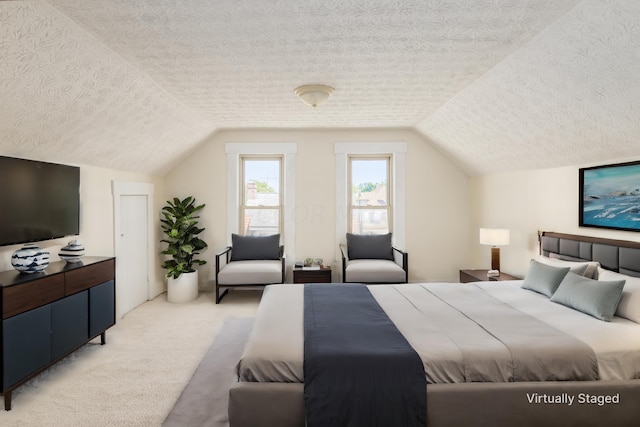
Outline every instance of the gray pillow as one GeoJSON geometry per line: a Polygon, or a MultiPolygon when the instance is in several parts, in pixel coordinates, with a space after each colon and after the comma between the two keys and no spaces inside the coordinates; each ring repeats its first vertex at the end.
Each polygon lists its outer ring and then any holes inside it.
{"type": "Polygon", "coordinates": [[[280,235],[276,234],[268,236],[243,236],[232,233],[232,244],[231,261],[252,260],[274,260],[279,259],[280,251],[279,247],[280,235]]]}
{"type": "Polygon", "coordinates": [[[584,262],[580,262],[565,260],[552,255],[551,253],[549,257],[541,256],[537,259],[537,261],[547,265],[558,267],[570,267],[570,271],[585,277],[597,279],[597,274],[599,265],[599,262],[588,261],[584,262]]]}
{"type": "Polygon", "coordinates": [[[527,289],[546,295],[547,297],[551,297],[554,293],[563,279],[570,269],[569,267],[556,267],[543,264],[532,259],[522,285],[522,288],[527,289]]]}
{"type": "Polygon", "coordinates": [[[607,281],[593,280],[570,272],[569,271],[550,300],[590,315],[604,321],[610,321],[613,317],[621,298],[625,280],[607,281]]]}
{"type": "Polygon", "coordinates": [[[392,238],[392,234],[390,233],[383,235],[360,235],[349,233],[347,233],[347,246],[349,259],[382,259],[393,260],[392,238]]]}

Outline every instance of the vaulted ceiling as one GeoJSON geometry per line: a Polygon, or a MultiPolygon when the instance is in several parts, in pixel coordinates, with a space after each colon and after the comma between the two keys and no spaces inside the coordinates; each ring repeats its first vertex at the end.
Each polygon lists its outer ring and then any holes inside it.
{"type": "Polygon", "coordinates": [[[106,0],[51,0],[43,1],[0,1],[0,154],[159,174],[220,129],[412,128],[449,156],[470,175],[588,163],[640,157],[640,1],[634,0],[106,0]],[[293,93],[295,86],[321,82],[337,89],[328,102],[314,109],[301,103],[293,93]]]}

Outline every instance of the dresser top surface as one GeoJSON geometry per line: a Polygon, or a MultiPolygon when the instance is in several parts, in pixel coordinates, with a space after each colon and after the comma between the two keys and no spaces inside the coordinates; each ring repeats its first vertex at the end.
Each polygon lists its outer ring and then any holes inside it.
{"type": "Polygon", "coordinates": [[[111,257],[84,256],[80,262],[70,263],[62,261],[53,262],[48,265],[46,269],[40,272],[28,274],[13,270],[4,271],[0,272],[0,288],[16,285],[62,273],[70,271],[90,265],[109,260],[115,258],[111,257]]]}

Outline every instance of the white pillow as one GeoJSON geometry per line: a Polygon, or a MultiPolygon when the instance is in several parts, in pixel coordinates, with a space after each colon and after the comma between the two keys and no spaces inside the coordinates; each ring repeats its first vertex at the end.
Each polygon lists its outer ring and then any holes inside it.
{"type": "Polygon", "coordinates": [[[599,268],[598,274],[598,280],[608,281],[615,280],[626,280],[626,283],[623,289],[621,298],[617,309],[614,315],[621,317],[640,323],[640,278],[622,274],[601,268],[599,268]]]}
{"type": "Polygon", "coordinates": [[[538,261],[544,264],[557,267],[570,267],[570,271],[576,274],[589,278],[597,278],[598,270],[600,266],[599,262],[589,261],[580,262],[563,260],[544,256],[539,256],[538,261]]]}

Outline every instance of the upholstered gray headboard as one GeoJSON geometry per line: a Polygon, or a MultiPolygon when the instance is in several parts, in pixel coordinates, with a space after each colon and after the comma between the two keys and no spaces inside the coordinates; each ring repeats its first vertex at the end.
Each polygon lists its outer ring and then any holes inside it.
{"type": "Polygon", "coordinates": [[[600,238],[559,233],[542,231],[539,236],[541,254],[566,260],[581,261],[598,261],[603,268],[632,276],[640,277],[640,242],[600,238]]]}

